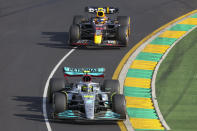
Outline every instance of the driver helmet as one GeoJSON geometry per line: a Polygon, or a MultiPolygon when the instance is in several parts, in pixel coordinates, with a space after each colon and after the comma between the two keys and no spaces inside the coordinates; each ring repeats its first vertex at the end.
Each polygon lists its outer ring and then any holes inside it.
{"type": "Polygon", "coordinates": [[[91,80],[91,76],[87,75],[84,75],[82,79],[83,79],[83,82],[90,82],[91,80]]]}
{"type": "Polygon", "coordinates": [[[105,15],[104,11],[97,11],[97,13],[96,17],[105,17],[105,15]]]}
{"type": "Polygon", "coordinates": [[[100,24],[104,24],[106,20],[106,17],[104,11],[98,11],[95,19],[95,23],[100,24]]]}

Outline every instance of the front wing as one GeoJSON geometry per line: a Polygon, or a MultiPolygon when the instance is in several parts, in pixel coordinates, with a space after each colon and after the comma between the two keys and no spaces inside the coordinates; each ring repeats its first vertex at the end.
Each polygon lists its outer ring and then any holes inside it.
{"type": "Polygon", "coordinates": [[[67,120],[65,119],[81,120],[111,120],[115,121],[120,120],[124,120],[126,119],[125,116],[121,116],[121,115],[111,111],[102,111],[98,113],[95,113],[94,119],[87,119],[84,113],[80,112],[81,111],[71,110],[66,110],[66,111],[56,114],[54,114],[54,118],[56,119],[67,120]]]}
{"type": "Polygon", "coordinates": [[[78,40],[77,42],[71,43],[70,44],[70,45],[75,46],[100,46],[107,47],[105,46],[110,47],[124,47],[125,45],[116,40],[103,40],[102,43],[98,44],[96,44],[92,41],[94,40],[78,40]]]}

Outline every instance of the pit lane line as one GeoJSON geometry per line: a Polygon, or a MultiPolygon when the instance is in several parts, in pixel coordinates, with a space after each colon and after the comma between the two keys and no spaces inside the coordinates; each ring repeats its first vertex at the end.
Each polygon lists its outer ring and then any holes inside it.
{"type": "Polygon", "coordinates": [[[53,69],[48,78],[45,85],[43,96],[43,114],[46,126],[48,131],[52,131],[52,129],[50,125],[50,123],[48,119],[46,105],[47,99],[47,95],[49,83],[50,78],[52,78],[56,71],[62,63],[62,62],[68,58],[76,49],[78,47],[75,47],[66,54],[65,55],[57,64],[53,69]]]}

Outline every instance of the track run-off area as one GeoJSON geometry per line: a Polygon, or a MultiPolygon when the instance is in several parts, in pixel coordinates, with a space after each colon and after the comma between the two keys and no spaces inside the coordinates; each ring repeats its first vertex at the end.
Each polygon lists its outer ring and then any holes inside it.
{"type": "MultiPolygon", "coordinates": [[[[120,0],[74,0],[70,1],[64,0],[0,0],[0,42],[1,46],[0,51],[0,57],[1,61],[0,66],[0,100],[1,106],[0,110],[1,114],[0,121],[1,130],[8,131],[14,130],[17,131],[43,131],[47,130],[43,113],[43,95],[46,82],[54,68],[62,58],[72,50],[67,44],[68,38],[68,31],[74,15],[78,15],[83,14],[84,8],[86,6],[112,6],[120,8],[120,15],[126,15],[131,17],[131,30],[130,43],[127,48],[113,49],[75,49],[59,66],[52,77],[63,77],[62,67],[66,66],[73,67],[102,67],[106,68],[106,79],[112,78],[114,72],[125,54],[146,36],[158,28],[172,20],[185,14],[195,9],[197,5],[197,0],[159,0],[161,1],[155,0],[120,0]]],[[[67,122],[56,122],[49,120],[49,123],[52,131],[72,130],[73,131],[99,131],[97,130],[108,131],[110,130],[117,131],[121,130],[117,123],[91,123],[87,124],[67,122]]]]}

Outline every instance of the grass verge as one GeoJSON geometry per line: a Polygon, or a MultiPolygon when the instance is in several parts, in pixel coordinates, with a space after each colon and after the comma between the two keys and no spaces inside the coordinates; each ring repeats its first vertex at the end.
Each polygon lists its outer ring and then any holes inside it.
{"type": "Polygon", "coordinates": [[[157,75],[156,82],[156,94],[160,109],[164,118],[172,131],[197,131],[197,29],[195,29],[175,45],[169,53],[165,60],[161,64],[157,75]]]}

